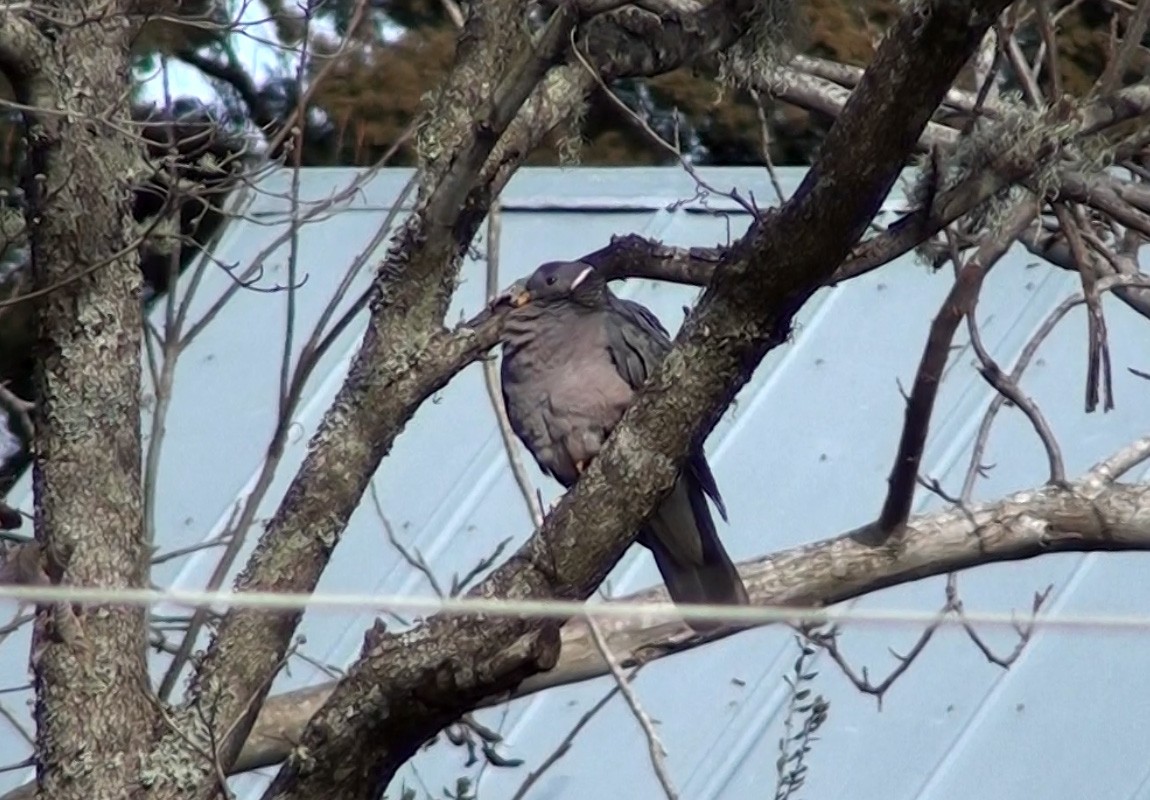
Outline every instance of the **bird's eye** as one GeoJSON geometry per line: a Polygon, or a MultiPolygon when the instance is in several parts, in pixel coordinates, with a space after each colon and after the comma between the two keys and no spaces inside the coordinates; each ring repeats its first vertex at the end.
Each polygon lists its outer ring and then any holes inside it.
{"type": "Polygon", "coordinates": [[[547,278],[546,284],[550,286],[554,285],[557,281],[557,277],[553,275],[547,278]]]}

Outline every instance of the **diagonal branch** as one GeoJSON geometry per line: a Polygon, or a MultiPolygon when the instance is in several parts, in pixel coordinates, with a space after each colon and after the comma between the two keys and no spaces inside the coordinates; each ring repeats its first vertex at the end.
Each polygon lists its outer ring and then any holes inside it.
{"type": "MultiPolygon", "coordinates": [[[[700,434],[709,428],[770,347],[784,340],[794,313],[833,271],[876,213],[934,109],[1007,0],[945,1],[910,7],[892,28],[799,191],[778,213],[765,216],[730,252],[673,349],[574,490],[561,501],[542,530],[473,591],[477,596],[586,599],[622,554],[644,518],[673,481],[677,465],[700,434]]],[[[437,616],[410,632],[381,638],[352,669],[306,732],[299,750],[307,760],[290,759],[270,787],[267,797],[306,797],[339,791],[348,797],[374,797],[419,744],[484,697],[507,691],[556,662],[559,642],[557,626],[512,619],[437,616]]]]}
{"type": "Polygon", "coordinates": [[[237,63],[230,63],[200,53],[194,50],[183,50],[176,53],[176,57],[210,77],[228,84],[234,89],[247,108],[252,120],[261,131],[270,136],[279,123],[266,100],[261,95],[251,75],[237,63]]]}
{"type": "Polygon", "coordinates": [[[1006,253],[1017,237],[1032,221],[1037,209],[1027,198],[1017,203],[997,232],[987,238],[959,272],[932,325],[906,406],[904,423],[896,456],[889,478],[889,488],[877,524],[880,543],[901,527],[909,517],[935,400],[950,353],[954,335],[963,318],[973,314],[985,275],[1006,253]]]}
{"type": "MultiPolygon", "coordinates": [[[[825,539],[741,563],[739,569],[755,606],[827,606],[889,587],[987,564],[1039,557],[1049,552],[1150,551],[1150,486],[1088,481],[1066,488],[1048,485],[969,509],[970,514],[955,508],[911,519],[897,548],[872,548],[859,542],[858,531],[846,531],[825,539]]],[[[269,697],[233,771],[237,772],[275,765],[287,757],[302,735],[307,721],[329,698],[336,684],[332,682],[269,697]]],[[[573,618],[561,630],[559,659],[552,670],[526,679],[508,694],[489,697],[477,703],[484,708],[553,688],[603,677],[608,669],[583,618],[573,618]]],[[[679,621],[636,620],[603,616],[598,623],[611,650],[625,669],[701,646],[715,637],[683,637],[679,621]]],[[[667,602],[666,590],[660,585],[607,603],[667,602]]],[[[1150,436],[1140,441],[1139,456],[1150,452],[1150,436]]],[[[15,800],[26,795],[8,794],[0,800],[15,800]]]]}
{"type": "MultiPolygon", "coordinates": [[[[561,9],[529,44],[512,54],[497,46],[503,34],[477,49],[475,30],[463,32],[457,56],[458,65],[445,85],[458,87],[439,98],[433,122],[438,133],[424,149],[436,157],[425,165],[417,210],[397,237],[375,283],[368,331],[348,378],[314,438],[309,453],[238,583],[237,590],[311,591],[376,468],[421,400],[492,344],[497,321],[488,320],[481,331],[449,333],[440,328],[461,259],[490,204],[522,160],[590,89],[590,81],[566,88],[551,77],[571,74],[565,67],[543,76],[567,44],[571,15],[561,9]],[[507,65],[501,79],[482,72],[492,54],[484,49],[497,51],[497,63],[507,65]],[[494,81],[495,89],[469,101],[450,92],[477,91],[494,81]]],[[[220,749],[225,766],[234,758],[266,688],[267,665],[279,663],[300,615],[282,614],[270,626],[265,615],[236,610],[228,614],[199,669],[185,720],[197,706],[209,706],[221,721],[240,715],[220,749]]],[[[512,30],[500,15],[519,13],[517,4],[487,4],[473,8],[467,25],[512,30]]],[[[179,737],[171,736],[150,757],[158,765],[187,749],[179,737]]],[[[643,62],[652,69],[671,69],[678,51],[697,54],[697,48],[663,46],[663,59],[643,62]]],[[[205,772],[204,791],[214,788],[205,772]]]]}
{"type": "MultiPolygon", "coordinates": [[[[411,368],[421,352],[432,359],[442,354],[443,336],[438,333],[459,261],[486,211],[491,196],[471,188],[497,140],[566,41],[570,15],[557,13],[535,42],[516,54],[488,102],[468,112],[461,121],[471,130],[455,130],[456,150],[424,169],[421,204],[399,235],[377,274],[368,331],[346,381],[312,441],[311,450],[235,587],[239,591],[312,591],[370,479],[411,410],[392,401],[404,393],[399,386],[412,378],[446,382],[448,372],[416,373],[411,368]]],[[[237,754],[271,682],[267,671],[281,662],[301,615],[297,613],[274,616],[236,609],[227,614],[194,676],[189,705],[180,716],[182,724],[195,725],[201,708],[211,709],[215,723],[230,732],[219,744],[219,759],[226,769],[237,754]]],[[[149,756],[153,764],[167,763],[188,749],[183,737],[171,732],[149,756]]],[[[486,53],[461,44],[455,72],[481,70],[486,53]]],[[[468,22],[483,27],[487,16],[507,7],[491,4],[468,22]]],[[[204,796],[215,794],[212,776],[205,767],[200,788],[204,796]]],[[[446,94],[439,102],[454,110],[457,98],[446,94]]],[[[451,341],[469,351],[470,336],[451,341]]]]}

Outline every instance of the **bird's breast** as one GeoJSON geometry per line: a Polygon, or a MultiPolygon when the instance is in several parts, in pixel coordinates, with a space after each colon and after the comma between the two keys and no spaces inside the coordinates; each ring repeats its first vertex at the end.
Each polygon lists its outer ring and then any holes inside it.
{"type": "Polygon", "coordinates": [[[578,347],[574,341],[550,342],[544,339],[523,342],[505,349],[502,367],[505,397],[510,415],[524,417],[531,411],[561,414],[577,424],[585,420],[594,420],[598,426],[613,427],[633,395],[631,388],[618,372],[605,350],[598,347],[594,339],[584,339],[578,347]]]}

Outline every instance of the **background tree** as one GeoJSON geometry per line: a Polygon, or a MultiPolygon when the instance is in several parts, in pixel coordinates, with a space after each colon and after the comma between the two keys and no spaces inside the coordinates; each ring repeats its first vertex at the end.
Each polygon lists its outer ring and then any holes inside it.
{"type": "MultiPolygon", "coordinates": [[[[862,20],[885,34],[842,62],[791,53],[799,30],[846,30],[840,7],[753,3],[746,0],[468,4],[325,4],[313,14],[269,6],[278,42],[298,47],[296,76],[259,80],[239,70],[229,12],[214,6],[134,0],[37,0],[0,11],[0,66],[11,89],[12,169],[20,174],[4,224],[20,274],[3,309],[27,308],[35,333],[26,394],[7,403],[34,436],[35,538],[8,551],[6,582],[77,589],[145,587],[150,571],[149,461],[139,437],[142,270],[162,221],[171,237],[202,244],[191,221],[216,208],[244,153],[295,163],[375,163],[391,153],[417,166],[417,200],[358,310],[369,321],[349,374],[234,589],[239,591],[311,593],[375,471],[415,409],[499,338],[498,309],[449,330],[444,321],[462,259],[500,190],[533,152],[563,152],[585,130],[590,151],[629,153],[628,160],[754,162],[746,121],[764,118],[753,138],[760,154],[774,147],[777,108],[787,102],[836,120],[821,136],[813,121],[801,135],[821,142],[803,186],[777,209],[749,208],[755,221],[730,247],[670,248],[631,234],[586,257],[613,277],[658,277],[706,287],[667,357],[602,453],[535,534],[468,592],[471,597],[583,601],[595,590],[665,491],[692,443],[706,433],[767,352],[786,341],[794,314],[817,289],[878,268],[916,246],[940,265],[953,260],[958,278],[925,343],[885,501],[873,525],[746,565],[747,586],[759,604],[827,604],[918,577],[1053,551],[1150,547],[1150,490],[1114,480],[1150,455],[1150,441],[1136,441],[1073,484],[1034,414],[1050,453],[1048,484],[1027,494],[922,520],[908,520],[933,401],[956,328],[974,309],[984,275],[1015,240],[1080,276],[1090,312],[1088,410],[1108,402],[1109,360],[1099,294],[1111,290],[1138,312],[1149,315],[1137,254],[1150,230],[1145,168],[1150,90],[1143,73],[1150,1],[1087,15],[1088,4],[1022,5],[1003,0],[931,0],[864,7],[862,20]],[[236,94],[213,114],[180,115],[173,101],[149,118],[131,109],[132,64],[167,52],[217,77],[236,94]],[[884,197],[916,152],[925,153],[911,211],[863,239],[884,197]],[[397,81],[378,106],[352,87],[378,86],[374,77],[397,81]]],[[[440,614],[402,633],[373,630],[348,674],[287,720],[267,695],[302,614],[235,607],[223,614],[183,696],[150,684],[144,667],[150,620],[138,605],[46,602],[37,610],[34,649],[37,790],[43,797],[216,797],[226,774],[264,758],[284,761],[267,797],[377,797],[421,744],[480,704],[540,685],[605,635],[590,621],[468,614],[440,614]],[[248,738],[257,724],[300,732],[297,746],[254,752],[248,738]]],[[[281,420],[268,450],[282,449],[293,400],[309,373],[306,357],[283,387],[281,420]]],[[[1027,406],[1016,379],[983,363],[988,378],[1010,401],[1027,406]]],[[[167,280],[149,278],[161,292],[186,256],[170,247],[167,280]]],[[[178,343],[180,315],[173,305],[161,343],[178,343]]],[[[834,635],[807,629],[810,641],[833,652],[834,635]]],[[[202,615],[178,647],[186,663],[202,615]]]]}

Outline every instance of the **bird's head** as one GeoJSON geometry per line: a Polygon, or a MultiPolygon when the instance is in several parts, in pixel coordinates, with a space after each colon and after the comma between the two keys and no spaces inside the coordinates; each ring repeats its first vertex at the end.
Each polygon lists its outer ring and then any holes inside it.
{"type": "Polygon", "coordinates": [[[522,291],[513,293],[510,300],[512,306],[518,307],[531,303],[542,303],[568,300],[588,305],[594,305],[601,300],[606,289],[606,282],[594,267],[584,262],[549,262],[542,265],[529,277],[522,291]]]}

